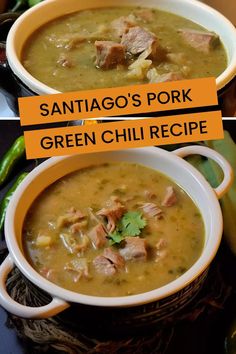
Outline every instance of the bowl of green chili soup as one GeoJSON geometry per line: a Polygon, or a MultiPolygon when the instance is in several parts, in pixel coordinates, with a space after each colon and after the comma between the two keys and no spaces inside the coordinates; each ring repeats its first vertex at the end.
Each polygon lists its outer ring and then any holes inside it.
{"type": "MultiPolygon", "coordinates": [[[[222,156],[208,148],[197,146],[190,146],[171,153],[158,148],[147,148],[88,154],[48,159],[30,173],[18,188],[11,201],[7,211],[5,227],[6,240],[10,254],[0,268],[0,304],[15,315],[30,318],[40,318],[52,316],[75,304],[85,309],[86,317],[98,310],[100,314],[112,311],[117,311],[110,324],[115,327],[122,323],[137,326],[148,323],[154,323],[173,314],[190,302],[202,287],[209,266],[217,251],[222,236],[222,216],[218,200],[230,187],[232,180],[232,171],[230,166],[222,156]],[[34,284],[52,296],[52,300],[48,305],[34,308],[21,305],[13,301],[6,292],[5,278],[14,265],[34,284]],[[201,174],[182,158],[192,154],[198,154],[214,159],[221,167],[225,176],[220,186],[213,190],[201,174]]],[[[111,315],[102,315],[103,321],[111,321],[111,315]]]]}
{"type": "Polygon", "coordinates": [[[236,29],[230,22],[219,13],[206,5],[194,0],[150,0],[144,3],[138,0],[120,1],[87,1],[83,3],[77,1],[49,0],[38,5],[27,11],[15,22],[10,31],[7,40],[7,56],[9,65],[13,73],[18,86],[22,82],[22,95],[37,94],[50,94],[60,92],[75,91],[150,83],[155,83],[205,77],[215,77],[219,94],[222,99],[221,104],[224,109],[226,91],[229,102],[223,112],[229,116],[234,109],[232,102],[234,95],[233,81],[236,73],[236,29]]]}

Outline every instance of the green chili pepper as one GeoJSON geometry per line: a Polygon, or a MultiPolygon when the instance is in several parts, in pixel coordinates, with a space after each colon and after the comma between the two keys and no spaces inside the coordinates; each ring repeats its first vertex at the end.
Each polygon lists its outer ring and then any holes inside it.
{"type": "MultiPolygon", "coordinates": [[[[232,186],[228,193],[221,198],[220,202],[223,215],[224,223],[224,236],[232,252],[236,255],[236,217],[235,219],[236,211],[236,177],[232,186]]],[[[223,176],[221,168],[214,161],[210,159],[206,159],[198,156],[192,156],[188,158],[188,161],[202,173],[211,185],[211,186],[215,188],[222,182],[223,176]]],[[[232,167],[236,176],[236,145],[230,135],[226,130],[224,133],[224,139],[218,140],[207,141],[203,144],[213,149],[218,152],[222,155],[228,160],[232,167]]]]}
{"type": "Polygon", "coordinates": [[[25,149],[24,136],[19,136],[21,137],[17,138],[13,144],[4,156],[0,162],[0,186],[6,181],[13,169],[16,164],[19,160],[24,154],[25,153],[25,149]]]}
{"type": "Polygon", "coordinates": [[[28,0],[28,3],[30,7],[31,7],[43,1],[41,0],[28,0]]]}
{"type": "Polygon", "coordinates": [[[30,7],[31,7],[43,1],[44,0],[17,0],[16,2],[15,0],[15,4],[10,10],[10,11],[15,12],[23,11],[30,7]]]}
{"type": "Polygon", "coordinates": [[[8,205],[12,196],[16,189],[22,181],[28,174],[27,172],[23,172],[23,173],[19,175],[19,176],[15,182],[12,186],[8,191],[2,200],[0,204],[0,232],[2,228],[4,223],[6,211],[8,205]]]}

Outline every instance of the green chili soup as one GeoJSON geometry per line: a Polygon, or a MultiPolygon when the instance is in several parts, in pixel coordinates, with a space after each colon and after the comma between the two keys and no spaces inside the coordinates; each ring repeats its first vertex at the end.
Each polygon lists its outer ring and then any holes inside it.
{"type": "Polygon", "coordinates": [[[178,278],[184,273],[197,261],[203,249],[205,235],[204,224],[201,214],[193,201],[186,192],[166,176],[157,171],[138,164],[122,162],[98,165],[79,170],[60,179],[41,193],[29,209],[23,227],[23,244],[26,256],[34,268],[45,278],[62,287],[79,293],[97,296],[124,296],[142,293],[158,288],[178,278]]]}
{"type": "Polygon", "coordinates": [[[23,65],[32,76],[51,87],[62,92],[139,84],[205,77],[217,77],[227,68],[227,58],[225,50],[218,36],[195,23],[177,15],[154,9],[131,7],[115,7],[113,8],[100,8],[76,12],[56,19],[46,24],[33,33],[24,46],[21,56],[23,65]]]}

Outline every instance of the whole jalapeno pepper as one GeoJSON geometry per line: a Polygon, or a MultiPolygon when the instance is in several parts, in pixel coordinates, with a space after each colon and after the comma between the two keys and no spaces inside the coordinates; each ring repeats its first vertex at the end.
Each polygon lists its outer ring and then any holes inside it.
{"type": "Polygon", "coordinates": [[[23,172],[23,173],[19,175],[19,176],[15,182],[10,189],[9,189],[4,197],[0,203],[0,232],[2,228],[4,223],[6,211],[8,205],[12,196],[16,189],[23,180],[28,174],[27,172],[23,172]]]}
{"type": "Polygon", "coordinates": [[[20,136],[21,137],[17,138],[10,148],[3,157],[0,162],[0,186],[4,183],[5,183],[7,179],[12,171],[14,167],[21,157],[24,156],[25,152],[25,148],[24,137],[20,136]]]}

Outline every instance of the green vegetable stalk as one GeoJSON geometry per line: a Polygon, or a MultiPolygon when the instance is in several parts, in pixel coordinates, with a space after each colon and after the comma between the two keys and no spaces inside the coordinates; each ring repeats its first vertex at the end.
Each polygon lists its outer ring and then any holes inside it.
{"type": "Polygon", "coordinates": [[[18,161],[24,156],[25,152],[25,148],[24,137],[20,136],[21,137],[17,138],[13,144],[3,157],[0,162],[0,186],[6,182],[13,169],[18,161]]]}
{"type": "MultiPolygon", "coordinates": [[[[223,214],[224,226],[224,234],[225,238],[229,245],[233,253],[236,255],[236,179],[234,179],[234,183],[229,191],[221,200],[221,206],[223,214]]],[[[205,143],[210,147],[217,151],[225,157],[231,165],[234,171],[235,176],[236,174],[236,145],[232,139],[227,131],[225,131],[225,136],[224,140],[218,140],[205,143]]],[[[213,170],[217,178],[218,184],[222,181],[222,172],[218,165],[210,161],[213,170]]]]}
{"type": "MultiPolygon", "coordinates": [[[[236,178],[231,188],[227,194],[220,200],[223,215],[224,225],[224,236],[232,251],[236,256],[236,178]]],[[[213,187],[217,187],[221,182],[223,178],[223,174],[221,168],[213,161],[209,159],[202,158],[198,156],[194,156],[189,158],[188,157],[188,161],[202,173],[211,185],[213,187]]],[[[223,140],[217,140],[206,142],[205,141],[205,145],[215,150],[224,156],[228,161],[231,165],[236,176],[236,145],[226,130],[224,133],[225,136],[223,140]]]]}
{"type": "Polygon", "coordinates": [[[17,179],[13,185],[8,191],[2,200],[0,204],[0,230],[1,232],[4,223],[6,211],[8,205],[12,196],[16,189],[23,180],[28,174],[27,172],[23,172],[17,179]]]}
{"type": "Polygon", "coordinates": [[[39,3],[43,1],[41,0],[28,0],[28,3],[30,7],[37,5],[39,3]]]}

